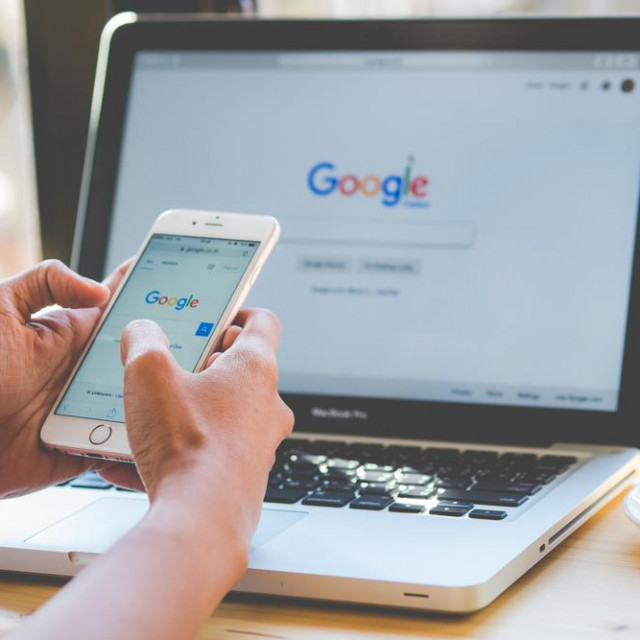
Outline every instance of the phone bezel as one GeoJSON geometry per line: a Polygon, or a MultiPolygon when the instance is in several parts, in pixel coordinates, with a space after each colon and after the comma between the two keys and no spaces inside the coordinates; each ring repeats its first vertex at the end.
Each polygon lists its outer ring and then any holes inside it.
{"type": "Polygon", "coordinates": [[[188,210],[169,210],[159,216],[145,237],[130,267],[112,296],[58,397],[41,430],[41,439],[45,446],[76,455],[123,460],[132,460],[125,423],[60,415],[55,412],[90,349],[105,320],[133,272],[152,236],[156,234],[164,234],[261,242],[259,247],[249,263],[218,323],[209,339],[195,368],[196,372],[203,368],[223,333],[238,312],[259,272],[279,237],[279,224],[271,216],[188,210]],[[104,444],[92,444],[89,438],[92,431],[101,424],[112,428],[112,434],[104,444]]]}

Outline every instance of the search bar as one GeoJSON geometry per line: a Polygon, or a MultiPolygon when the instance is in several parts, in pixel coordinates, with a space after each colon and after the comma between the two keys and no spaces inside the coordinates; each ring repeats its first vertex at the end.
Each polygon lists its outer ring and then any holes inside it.
{"type": "Polygon", "coordinates": [[[362,221],[344,221],[321,219],[281,218],[282,234],[280,242],[295,244],[320,245],[341,245],[390,247],[441,248],[458,248],[467,249],[473,246],[476,234],[475,225],[470,221],[428,222],[419,223],[397,222],[374,222],[363,219],[362,221]]]}

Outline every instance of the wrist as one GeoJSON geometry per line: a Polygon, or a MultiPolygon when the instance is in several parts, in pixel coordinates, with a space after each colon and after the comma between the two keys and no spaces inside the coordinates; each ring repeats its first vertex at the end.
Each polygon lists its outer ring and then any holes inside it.
{"type": "Polygon", "coordinates": [[[201,500],[202,495],[172,495],[169,491],[158,494],[151,504],[148,514],[142,524],[146,530],[145,535],[160,536],[169,540],[192,558],[198,557],[201,563],[217,570],[223,569],[233,577],[232,585],[246,570],[251,537],[253,530],[248,531],[232,506],[219,498],[206,503],[201,500]]]}

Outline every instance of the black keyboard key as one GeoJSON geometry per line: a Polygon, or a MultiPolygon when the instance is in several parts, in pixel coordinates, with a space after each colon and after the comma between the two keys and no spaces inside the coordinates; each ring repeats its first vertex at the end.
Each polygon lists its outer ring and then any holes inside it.
{"type": "Polygon", "coordinates": [[[316,488],[318,484],[318,481],[306,480],[300,480],[291,478],[287,478],[282,486],[287,488],[294,489],[298,489],[308,491],[316,488]]]}
{"type": "Polygon", "coordinates": [[[342,457],[347,450],[348,444],[342,441],[322,440],[317,440],[303,448],[304,451],[318,455],[324,455],[328,457],[342,457]]]}
{"type": "Polygon", "coordinates": [[[476,466],[487,465],[494,465],[498,459],[498,453],[493,451],[473,450],[466,450],[461,455],[461,460],[469,464],[476,466]]]}
{"type": "Polygon", "coordinates": [[[356,486],[355,482],[347,480],[333,479],[326,479],[322,481],[322,489],[326,491],[335,491],[351,493],[355,490],[356,486]]]}
{"type": "Polygon", "coordinates": [[[362,481],[372,483],[385,483],[395,479],[394,474],[389,472],[370,471],[366,471],[359,474],[359,477],[362,481]]]}
{"type": "Polygon", "coordinates": [[[313,473],[301,472],[297,470],[295,473],[291,472],[283,471],[279,476],[283,482],[286,480],[299,480],[302,482],[312,482],[317,480],[323,476],[317,471],[313,473]]]}
{"type": "Polygon", "coordinates": [[[500,469],[496,468],[487,471],[481,474],[476,474],[476,478],[480,477],[484,480],[493,480],[503,482],[509,482],[519,475],[517,471],[513,468],[509,469],[500,469]]]}
{"type": "Polygon", "coordinates": [[[393,445],[387,447],[385,452],[391,464],[393,464],[397,467],[419,461],[422,454],[422,450],[420,447],[410,446],[401,446],[393,445]]]}
{"type": "Polygon", "coordinates": [[[360,495],[388,495],[396,488],[397,484],[394,480],[386,483],[361,483],[359,489],[360,495]]]}
{"type": "Polygon", "coordinates": [[[411,446],[391,445],[386,448],[387,452],[394,455],[403,456],[412,456],[418,454],[422,454],[423,449],[417,446],[411,446]]]}
{"type": "Polygon", "coordinates": [[[416,467],[418,466],[403,465],[397,470],[401,473],[410,473],[421,474],[420,468],[416,467]]]}
{"type": "Polygon", "coordinates": [[[453,461],[457,460],[460,456],[460,452],[458,449],[446,448],[436,448],[432,447],[425,450],[422,456],[423,460],[436,460],[445,461],[443,460],[453,461]]]}
{"type": "Polygon", "coordinates": [[[402,472],[400,475],[400,483],[408,485],[424,486],[432,481],[432,476],[427,475],[423,474],[406,472],[402,472]]]}
{"type": "Polygon", "coordinates": [[[423,505],[417,504],[406,503],[398,502],[394,502],[388,509],[390,512],[415,514],[424,512],[425,508],[423,505]]]}
{"type": "Polygon", "coordinates": [[[469,513],[469,517],[474,519],[497,520],[501,520],[507,517],[507,513],[503,511],[490,510],[480,509],[474,509],[469,513]]]}
{"type": "Polygon", "coordinates": [[[91,472],[74,479],[69,482],[69,486],[76,488],[96,489],[103,490],[110,489],[113,485],[102,478],[94,472],[91,472]]]}
{"type": "Polygon", "coordinates": [[[436,487],[442,489],[465,489],[471,485],[472,483],[471,479],[438,479],[435,484],[436,487]]]}
{"type": "Polygon", "coordinates": [[[513,468],[517,470],[524,470],[533,467],[538,462],[538,458],[535,454],[517,453],[505,453],[498,458],[497,465],[498,468],[507,468],[505,467],[513,468]]]}
{"type": "Polygon", "coordinates": [[[360,466],[360,462],[356,460],[352,460],[340,458],[332,458],[327,460],[327,468],[330,469],[355,470],[360,466]]]}
{"type": "Polygon", "coordinates": [[[559,468],[575,464],[579,460],[575,457],[571,456],[564,456],[546,455],[541,457],[539,461],[539,465],[543,466],[547,466],[559,468]]]}
{"type": "Polygon", "coordinates": [[[287,470],[283,471],[280,475],[283,479],[287,477],[302,480],[314,481],[318,479],[321,475],[321,470],[315,467],[311,467],[307,469],[301,468],[297,468],[294,470],[287,470]]]}
{"type": "Polygon", "coordinates": [[[358,498],[349,504],[349,508],[357,509],[374,510],[378,511],[382,510],[392,503],[393,499],[387,496],[377,495],[366,495],[358,498]]]}
{"type": "Polygon", "coordinates": [[[520,493],[530,495],[537,493],[542,488],[540,484],[520,482],[507,482],[480,480],[471,489],[475,491],[487,491],[503,493],[520,493]]]}
{"type": "Polygon", "coordinates": [[[270,488],[267,489],[264,499],[265,502],[288,504],[292,504],[297,502],[308,494],[306,490],[294,488],[270,488]]]}
{"type": "Polygon", "coordinates": [[[555,474],[547,474],[549,473],[541,474],[537,473],[533,474],[529,473],[518,474],[514,480],[516,482],[527,483],[532,484],[543,485],[548,484],[556,478],[555,474]]]}
{"type": "Polygon", "coordinates": [[[438,470],[440,465],[435,461],[419,461],[415,466],[415,472],[422,473],[428,475],[434,475],[438,470]]]}
{"type": "Polygon", "coordinates": [[[344,507],[355,498],[354,493],[318,491],[304,498],[302,504],[313,506],[338,507],[344,507]]]}
{"type": "Polygon", "coordinates": [[[318,467],[326,463],[327,459],[325,455],[317,455],[297,452],[291,454],[286,462],[286,466],[291,470],[295,472],[302,471],[317,471],[318,467]]]}
{"type": "Polygon", "coordinates": [[[374,463],[366,463],[363,467],[364,472],[390,473],[392,473],[395,471],[395,467],[390,465],[381,465],[374,463]]]}
{"type": "Polygon", "coordinates": [[[279,445],[278,450],[280,452],[290,451],[294,449],[304,451],[311,441],[295,438],[288,438],[279,445]]]}
{"type": "Polygon", "coordinates": [[[356,470],[348,469],[333,468],[327,470],[325,476],[334,479],[338,479],[345,480],[356,479],[356,470]]]}
{"type": "Polygon", "coordinates": [[[398,493],[398,497],[403,498],[421,499],[424,500],[431,499],[436,493],[433,489],[429,488],[409,486],[405,487],[403,486],[398,493]]]}
{"type": "Polygon", "coordinates": [[[473,504],[468,502],[469,501],[461,500],[449,500],[445,502],[439,502],[439,505],[456,506],[463,507],[469,509],[473,508],[474,506],[473,504]]]}
{"type": "Polygon", "coordinates": [[[430,514],[435,515],[447,516],[460,517],[465,515],[473,506],[458,506],[443,504],[433,507],[429,512],[430,514]]]}
{"type": "Polygon", "coordinates": [[[470,490],[466,491],[456,490],[446,490],[438,496],[438,499],[444,501],[456,500],[478,504],[494,506],[500,506],[517,507],[522,505],[528,498],[525,494],[509,493],[485,492],[470,490]]]}
{"type": "Polygon", "coordinates": [[[449,480],[454,479],[470,479],[473,477],[475,470],[467,465],[440,465],[435,474],[441,479],[445,479],[449,480]]]}
{"type": "Polygon", "coordinates": [[[567,471],[570,465],[557,466],[551,465],[541,465],[539,464],[527,470],[530,473],[534,475],[536,474],[544,476],[558,475],[563,473],[567,471]]]}
{"type": "Polygon", "coordinates": [[[380,444],[356,443],[351,443],[347,449],[349,456],[362,462],[373,461],[373,459],[384,455],[384,447],[380,444]]]}

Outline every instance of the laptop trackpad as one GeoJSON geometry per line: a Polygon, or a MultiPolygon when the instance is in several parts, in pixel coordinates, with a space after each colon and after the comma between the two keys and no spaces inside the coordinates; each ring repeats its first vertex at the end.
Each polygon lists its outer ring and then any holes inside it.
{"type": "MultiPolygon", "coordinates": [[[[148,510],[148,502],[144,500],[105,497],[98,500],[25,540],[26,544],[62,548],[72,552],[103,553],[142,519],[148,510]]],[[[271,509],[263,509],[259,525],[252,541],[251,549],[255,549],[269,541],[304,518],[309,513],[302,511],[290,511],[271,509]]]]}
{"type": "Polygon", "coordinates": [[[33,545],[63,548],[70,551],[101,553],[105,551],[142,519],[148,510],[147,500],[116,498],[101,498],[29,538],[25,542],[33,545]]]}

